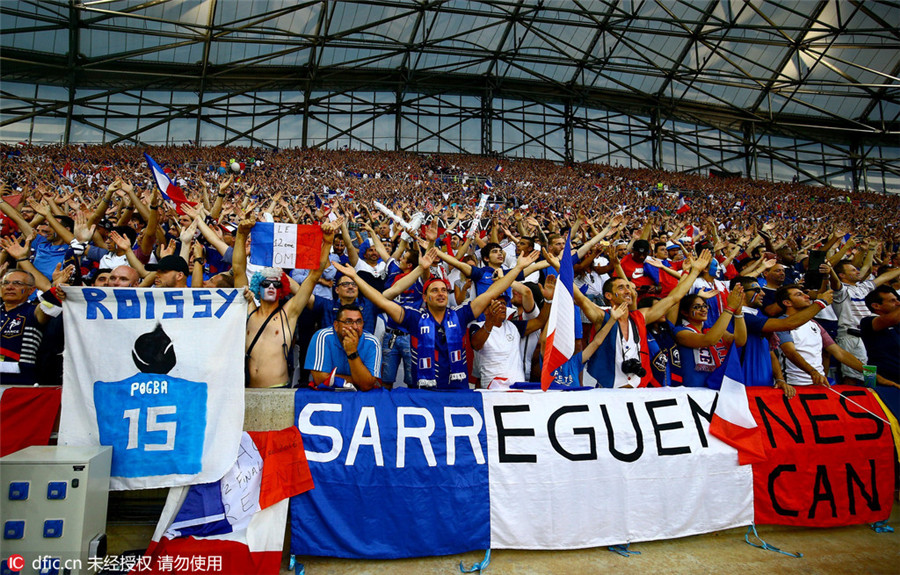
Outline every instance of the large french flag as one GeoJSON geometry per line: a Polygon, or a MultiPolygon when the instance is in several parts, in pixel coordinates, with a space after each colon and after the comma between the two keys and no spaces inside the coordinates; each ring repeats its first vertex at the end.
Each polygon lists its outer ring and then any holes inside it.
{"type": "Polygon", "coordinates": [[[279,431],[261,432],[244,432],[237,460],[231,470],[218,482],[171,488],[155,533],[137,572],[146,573],[234,574],[238,575],[275,574],[280,572],[285,529],[290,497],[309,491],[313,485],[300,433],[296,426],[279,431]],[[187,558],[173,563],[174,557],[187,558]]]}
{"type": "Polygon", "coordinates": [[[161,194],[163,200],[179,209],[181,204],[186,203],[190,205],[195,205],[195,202],[189,202],[184,194],[183,190],[172,181],[165,172],[146,152],[144,156],[153,174],[154,179],[161,194]]]}
{"type": "Polygon", "coordinates": [[[746,388],[743,382],[743,374],[738,357],[737,348],[732,344],[725,361],[720,391],[709,429],[710,433],[725,443],[737,449],[739,465],[761,462],[768,460],[762,434],[749,408],[746,388]]]}
{"type": "Polygon", "coordinates": [[[541,378],[541,387],[545,392],[553,381],[553,372],[568,361],[574,354],[575,349],[574,284],[574,275],[571,251],[571,232],[567,237],[565,247],[561,256],[559,274],[548,320],[547,336],[541,378]]]}
{"type": "Polygon", "coordinates": [[[259,222],[254,225],[251,234],[250,264],[281,268],[302,269],[314,269],[318,268],[323,237],[320,225],[303,225],[268,222],[259,222]]]}

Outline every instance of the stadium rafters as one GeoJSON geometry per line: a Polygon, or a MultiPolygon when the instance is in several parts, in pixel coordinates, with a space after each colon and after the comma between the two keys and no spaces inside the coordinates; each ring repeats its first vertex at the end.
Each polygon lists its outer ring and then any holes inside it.
{"type": "Polygon", "coordinates": [[[895,158],[900,125],[900,3],[886,0],[208,0],[5,0],[0,3],[0,131],[39,117],[65,119],[61,141],[77,141],[73,126],[107,142],[142,142],[165,126],[165,140],[175,140],[170,125],[177,120],[179,135],[190,121],[192,141],[214,144],[242,142],[264,146],[297,145],[330,146],[342,141],[354,146],[416,150],[429,141],[442,150],[520,155],[540,144],[550,159],[595,161],[620,153],[637,165],[667,166],[672,145],[690,150],[689,170],[735,168],[754,176],[760,155],[791,166],[804,181],[828,182],[835,174],[852,173],[853,188],[863,184],[866,166],[900,177],[895,158]],[[788,140],[813,143],[823,158],[821,171],[803,168],[803,154],[783,144],[788,140]],[[8,84],[62,87],[66,95],[48,98],[5,90],[8,84]],[[714,129],[725,152],[710,155],[707,130],[714,129]],[[281,125],[296,118],[301,125],[286,139],[281,125]],[[603,140],[603,154],[575,141],[603,140]],[[479,135],[475,144],[462,141],[476,123],[479,135]],[[537,112],[546,129],[525,127],[537,112]],[[603,110],[606,119],[598,125],[593,110],[603,110]]]}

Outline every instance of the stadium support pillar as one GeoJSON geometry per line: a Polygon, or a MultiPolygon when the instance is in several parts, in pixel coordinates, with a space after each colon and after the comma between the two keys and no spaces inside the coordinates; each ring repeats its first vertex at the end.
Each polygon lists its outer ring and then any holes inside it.
{"type": "Polygon", "coordinates": [[[864,159],[861,155],[861,151],[858,142],[854,141],[849,145],[849,156],[852,185],[852,190],[855,192],[859,191],[861,175],[864,170],[864,159]]]}
{"type": "Polygon", "coordinates": [[[573,130],[574,117],[573,106],[570,100],[565,103],[564,120],[564,157],[566,164],[570,164],[574,162],[574,153],[573,130]]]}
{"type": "Polygon", "coordinates": [[[650,124],[651,142],[652,168],[659,169],[662,165],[662,133],[659,108],[655,108],[651,113],[650,124]]]}
{"type": "Polygon", "coordinates": [[[403,89],[397,89],[395,96],[395,110],[394,151],[401,151],[402,118],[403,100],[403,89]]]}
{"type": "Polygon", "coordinates": [[[489,86],[485,88],[481,101],[481,155],[487,155],[491,154],[493,150],[492,124],[493,114],[493,88],[489,86]]]}
{"type": "Polygon", "coordinates": [[[742,126],[744,152],[745,172],[746,177],[751,178],[758,179],[758,175],[757,170],[758,166],[757,161],[757,150],[755,138],[755,125],[751,122],[745,122],[742,126]]]}
{"type": "Polygon", "coordinates": [[[63,141],[64,144],[69,144],[71,133],[71,126],[73,117],[76,86],[76,59],[80,51],[79,34],[79,10],[73,1],[69,7],[69,48],[67,58],[68,80],[68,100],[63,141]]]}

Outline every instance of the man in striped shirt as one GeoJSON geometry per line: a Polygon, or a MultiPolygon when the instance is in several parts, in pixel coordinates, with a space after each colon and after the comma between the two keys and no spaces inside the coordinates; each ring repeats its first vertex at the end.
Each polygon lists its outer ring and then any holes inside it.
{"type": "MultiPolygon", "coordinates": [[[[865,304],[865,297],[877,287],[900,277],[900,268],[893,269],[880,275],[872,280],[864,279],[862,274],[850,260],[841,260],[833,268],[842,284],[840,289],[836,290],[834,294],[835,307],[838,314],[838,335],[836,342],[840,347],[854,355],[864,366],[868,361],[866,349],[860,335],[860,321],[870,313],[865,304]]],[[[862,382],[864,374],[845,365],[842,366],[843,384],[857,384],[862,382]]],[[[871,266],[863,265],[867,271],[871,266]]]]}
{"type": "Polygon", "coordinates": [[[7,272],[0,284],[2,288],[2,306],[0,306],[0,371],[4,385],[31,385],[35,383],[35,361],[42,337],[42,326],[50,319],[35,302],[28,301],[35,288],[35,280],[31,273],[19,270],[7,272]]]}

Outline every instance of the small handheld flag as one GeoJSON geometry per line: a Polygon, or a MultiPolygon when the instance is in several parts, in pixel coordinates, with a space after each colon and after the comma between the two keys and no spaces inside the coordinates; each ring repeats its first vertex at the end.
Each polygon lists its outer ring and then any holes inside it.
{"type": "Polygon", "coordinates": [[[573,356],[575,351],[574,282],[574,275],[571,251],[571,232],[567,238],[560,262],[559,276],[551,306],[547,329],[547,336],[541,378],[541,388],[546,392],[553,380],[553,372],[564,364],[573,356]]]}

